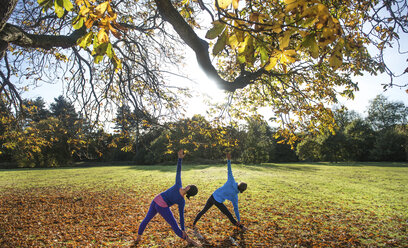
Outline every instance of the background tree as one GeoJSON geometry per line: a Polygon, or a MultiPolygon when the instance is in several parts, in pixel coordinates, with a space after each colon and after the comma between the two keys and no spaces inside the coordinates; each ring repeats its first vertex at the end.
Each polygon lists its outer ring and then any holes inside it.
{"type": "MultiPolygon", "coordinates": [[[[224,157],[226,151],[232,152],[234,157],[246,163],[279,162],[288,162],[300,160],[317,161],[406,161],[408,157],[408,133],[406,124],[393,125],[375,132],[368,121],[351,112],[334,110],[334,116],[337,121],[335,133],[327,132],[317,134],[309,133],[300,134],[301,142],[293,145],[296,150],[296,155],[290,145],[282,143],[283,141],[261,116],[253,116],[244,127],[232,123],[226,129],[224,125],[215,126],[204,117],[199,115],[173,122],[168,122],[161,125],[142,125],[140,135],[137,139],[133,134],[134,125],[129,121],[117,124],[118,132],[112,134],[100,129],[95,131],[91,124],[76,114],[75,108],[61,96],[52,105],[52,113],[42,105],[42,99],[24,100],[23,111],[15,113],[5,106],[0,108],[0,155],[2,159],[1,167],[47,167],[71,165],[75,162],[105,161],[109,162],[124,161],[139,164],[149,164],[166,163],[174,160],[174,152],[180,146],[188,150],[190,162],[209,163],[220,162],[224,157]],[[130,147],[138,147],[138,149],[126,150],[130,147]],[[65,123],[71,123],[70,130],[65,123]],[[127,141],[123,142],[126,136],[127,141]]],[[[125,113],[133,115],[129,108],[123,108],[121,116],[125,113]]]]}
{"type": "Polygon", "coordinates": [[[273,154],[273,147],[271,138],[272,134],[270,127],[262,117],[258,116],[254,116],[250,119],[247,119],[247,123],[245,128],[246,134],[243,140],[242,144],[243,148],[243,152],[241,156],[242,161],[246,163],[257,163],[268,162],[270,158],[270,154],[273,154]]]}
{"type": "Polygon", "coordinates": [[[348,124],[349,125],[352,122],[356,120],[364,118],[360,115],[360,114],[353,110],[348,110],[343,107],[340,108],[336,106],[333,110],[334,118],[337,126],[340,130],[344,130],[348,124]]]}
{"type": "Polygon", "coordinates": [[[393,127],[382,131],[377,133],[373,149],[371,151],[371,157],[376,161],[406,161],[406,140],[407,134],[399,132],[393,127]]]}
{"type": "MultiPolygon", "coordinates": [[[[400,125],[396,127],[396,132],[402,136],[405,140],[405,143],[401,145],[404,148],[405,152],[405,161],[408,161],[408,125],[400,125]]],[[[403,159],[402,161],[404,161],[403,159]]]]}
{"type": "Polygon", "coordinates": [[[57,150],[58,158],[57,157],[58,164],[62,165],[71,163],[73,160],[73,156],[84,144],[84,138],[82,128],[82,123],[83,123],[75,109],[74,105],[62,96],[58,96],[60,97],[54,99],[54,103],[50,104],[51,115],[58,121],[55,125],[59,127],[59,131],[54,133],[55,137],[56,143],[53,147],[57,150]]]}
{"type": "Polygon", "coordinates": [[[23,110],[22,115],[26,115],[25,118],[27,122],[32,122],[30,121],[38,122],[41,120],[46,119],[50,116],[50,112],[46,107],[46,105],[44,99],[40,97],[37,97],[37,98],[33,100],[29,100],[25,99],[23,101],[23,105],[26,107],[23,110]]]}
{"type": "Polygon", "coordinates": [[[345,146],[348,161],[370,161],[370,151],[372,150],[375,139],[375,135],[373,130],[369,124],[365,121],[359,118],[358,118],[349,123],[345,128],[344,133],[346,140],[346,148],[345,146]]]}
{"type": "Polygon", "coordinates": [[[127,105],[121,105],[117,110],[116,117],[114,120],[114,125],[115,123],[114,129],[115,133],[114,137],[114,141],[112,144],[115,148],[116,151],[114,156],[117,161],[123,160],[128,161],[132,160],[135,152],[137,153],[137,145],[134,145],[138,142],[137,124],[136,119],[129,106],[127,105]]]}
{"type": "MultiPolygon", "coordinates": [[[[39,119],[35,121],[31,119],[36,114],[31,112],[36,110],[35,105],[22,105],[22,111],[14,114],[11,111],[7,113],[1,113],[2,127],[3,128],[1,136],[2,143],[2,152],[9,154],[9,158],[19,166],[24,167],[36,167],[53,166],[54,162],[47,165],[48,161],[46,157],[44,157],[44,151],[51,147],[53,140],[49,138],[48,134],[58,126],[53,124],[49,125],[42,125],[48,119],[39,119]]],[[[28,103],[31,101],[25,101],[28,103]]]]}
{"type": "Polygon", "coordinates": [[[401,102],[394,102],[390,101],[382,95],[378,95],[371,101],[368,110],[368,120],[376,131],[381,130],[392,127],[399,124],[407,124],[408,118],[408,108],[401,102]]]}
{"type": "Polygon", "coordinates": [[[0,101],[0,160],[4,162],[11,162],[12,158],[12,150],[8,148],[6,148],[6,145],[8,141],[7,134],[8,136],[8,131],[11,127],[14,119],[12,115],[11,110],[10,108],[4,105],[3,101],[0,101]]]}
{"type": "Polygon", "coordinates": [[[310,135],[305,135],[307,136],[302,137],[302,139],[299,143],[296,148],[296,153],[300,160],[305,161],[319,161],[319,152],[320,146],[316,140],[316,138],[310,135]]]}
{"type": "Polygon", "coordinates": [[[285,143],[287,142],[277,135],[277,131],[272,128],[272,140],[270,145],[274,147],[270,149],[269,160],[269,162],[295,162],[299,160],[299,159],[296,154],[296,147],[299,145],[298,142],[292,146],[285,143]]]}

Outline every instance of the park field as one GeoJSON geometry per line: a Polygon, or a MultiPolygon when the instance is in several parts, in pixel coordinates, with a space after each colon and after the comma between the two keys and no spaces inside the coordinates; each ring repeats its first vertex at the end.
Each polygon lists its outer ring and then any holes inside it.
{"type": "MultiPolygon", "coordinates": [[[[204,247],[408,247],[408,163],[353,163],[348,164],[312,163],[245,165],[232,163],[235,180],[248,182],[248,190],[238,197],[242,223],[249,229],[245,232],[240,232],[214,207],[203,216],[197,226],[205,239],[200,241],[204,247]]],[[[133,247],[139,223],[143,219],[154,196],[174,184],[176,166],[175,165],[145,166],[114,166],[46,169],[28,169],[0,170],[0,247],[133,247]]],[[[183,163],[182,178],[183,185],[196,184],[199,189],[199,194],[186,202],[185,221],[187,233],[192,234],[191,226],[194,218],[214,190],[223,185],[227,178],[226,164],[208,165],[192,165],[187,162],[183,163]]],[[[188,247],[187,243],[178,238],[160,216],[156,216],[148,226],[138,247],[188,247]]],[[[173,206],[172,211],[178,221],[177,206],[173,206]]],[[[231,202],[226,202],[227,206],[233,214],[231,202]]]]}

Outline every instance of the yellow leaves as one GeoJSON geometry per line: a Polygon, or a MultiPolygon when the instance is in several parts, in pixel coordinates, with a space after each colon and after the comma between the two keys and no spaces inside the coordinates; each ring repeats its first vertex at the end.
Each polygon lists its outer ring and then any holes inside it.
{"type": "Polygon", "coordinates": [[[83,16],[83,17],[87,16],[90,12],[90,7],[89,9],[86,5],[82,5],[80,8],[80,10],[78,14],[79,16],[83,16]]]}
{"type": "Polygon", "coordinates": [[[226,9],[232,2],[234,0],[214,0],[217,1],[218,5],[218,7],[222,9],[226,9]]]}
{"type": "Polygon", "coordinates": [[[101,43],[105,43],[109,42],[109,37],[105,29],[100,29],[97,35],[98,41],[101,43]]]}
{"type": "Polygon", "coordinates": [[[280,63],[284,64],[288,64],[293,63],[297,60],[296,58],[296,54],[297,54],[295,50],[291,49],[289,50],[284,50],[281,54],[280,59],[280,63]]]}
{"type": "Polygon", "coordinates": [[[53,7],[54,5],[55,12],[59,18],[63,17],[63,16],[65,13],[65,11],[72,11],[73,9],[73,5],[70,0],[37,0],[38,4],[42,7],[43,11],[45,11],[53,7]]]}
{"type": "Polygon", "coordinates": [[[278,33],[282,32],[282,24],[278,23],[274,23],[271,27],[269,27],[273,32],[278,33]]]}
{"type": "Polygon", "coordinates": [[[287,49],[289,50],[280,51],[276,51],[272,54],[270,58],[269,63],[266,67],[265,65],[265,69],[269,71],[273,69],[276,65],[279,62],[282,66],[283,69],[286,73],[287,65],[288,65],[297,61],[297,55],[296,51],[292,49],[287,49]]]}
{"type": "Polygon", "coordinates": [[[73,6],[70,0],[63,0],[63,6],[67,11],[71,11],[73,10],[73,6]]]}
{"type": "Polygon", "coordinates": [[[128,152],[132,150],[132,146],[130,144],[129,146],[125,146],[120,149],[120,150],[124,152],[128,152]]]}
{"type": "Polygon", "coordinates": [[[342,64],[342,53],[336,50],[336,51],[333,52],[329,59],[329,65],[335,70],[339,68],[342,64]]]}
{"type": "Polygon", "coordinates": [[[68,58],[63,54],[57,52],[56,54],[55,52],[55,56],[57,60],[64,61],[68,61],[68,58]]]}
{"type": "Polygon", "coordinates": [[[122,64],[120,59],[115,55],[113,57],[113,61],[115,69],[115,71],[121,70],[122,68],[122,64]]]}
{"type": "Polygon", "coordinates": [[[285,10],[286,13],[290,12],[295,9],[299,7],[303,7],[304,6],[308,3],[307,2],[306,0],[285,0],[284,3],[288,5],[286,7],[285,10]]]}
{"type": "Polygon", "coordinates": [[[177,147],[183,147],[183,149],[188,149],[196,151],[199,149],[202,150],[212,149],[212,147],[219,147],[219,149],[236,146],[238,145],[237,140],[231,137],[230,131],[224,124],[220,123],[216,120],[209,122],[200,116],[194,116],[193,118],[180,121],[171,126],[171,130],[165,135],[168,142],[167,148],[169,153],[173,150],[178,149],[177,147]]]}
{"type": "Polygon", "coordinates": [[[119,25],[116,20],[118,15],[113,10],[110,4],[110,1],[105,1],[96,5],[91,4],[96,1],[78,0],[76,2],[80,8],[78,15],[73,21],[73,27],[76,29],[80,29],[84,24],[87,29],[93,29],[95,31],[90,31],[84,36],[77,40],[77,44],[84,49],[88,47],[93,43],[93,48],[92,55],[94,55],[94,62],[98,63],[103,59],[104,55],[108,56],[110,60],[114,65],[116,71],[122,68],[121,62],[115,53],[110,42],[110,34],[111,34],[120,40],[121,36],[119,30],[126,31],[126,29],[119,25]]]}
{"type": "Polygon", "coordinates": [[[65,12],[63,5],[63,0],[55,0],[54,3],[55,12],[60,19],[64,14],[65,12]]]}
{"type": "Polygon", "coordinates": [[[80,47],[85,48],[89,46],[92,42],[94,33],[92,31],[88,33],[84,36],[77,40],[77,43],[80,47]]]}
{"type": "Polygon", "coordinates": [[[291,29],[290,31],[286,31],[284,32],[282,37],[279,37],[279,46],[280,50],[284,50],[285,49],[289,46],[290,38],[290,37],[292,33],[291,29]]]}
{"type": "Polygon", "coordinates": [[[241,63],[245,62],[249,64],[253,64],[255,59],[254,52],[255,52],[255,48],[254,39],[251,35],[247,35],[244,40],[243,42],[238,43],[238,48],[239,58],[241,63]]]}
{"type": "Polygon", "coordinates": [[[234,9],[238,9],[239,3],[240,0],[232,0],[232,5],[234,9]]]}
{"type": "MultiPolygon", "coordinates": [[[[328,61],[330,66],[336,70],[341,66],[343,58],[342,52],[344,46],[344,42],[339,42],[335,44],[336,41],[342,40],[343,31],[339,21],[332,15],[332,11],[324,4],[318,0],[307,1],[303,0],[285,0],[284,2],[286,5],[285,10],[286,14],[291,13],[291,20],[295,25],[287,29],[283,35],[279,39],[279,48],[281,51],[288,48],[290,45],[290,38],[289,29],[294,33],[298,33],[303,37],[300,43],[295,40],[293,43],[297,49],[306,50],[312,58],[317,59],[320,55],[320,51],[326,51],[322,56],[329,54],[328,61]],[[327,50],[332,51],[327,53],[327,50]]],[[[292,62],[295,58],[290,55],[279,56],[278,62],[287,64],[292,62]]],[[[276,60],[270,57],[270,65],[266,68],[271,69],[276,60]]]]}
{"type": "Polygon", "coordinates": [[[237,48],[239,43],[238,40],[237,36],[235,34],[230,36],[229,35],[228,41],[228,45],[233,49],[237,48]]]}
{"type": "MultiPolygon", "coordinates": [[[[289,65],[294,63],[300,59],[308,59],[312,58],[316,59],[322,56],[325,61],[330,58],[329,64],[334,68],[338,68],[342,62],[342,49],[333,50],[334,43],[340,39],[342,34],[342,30],[338,20],[332,16],[332,10],[318,0],[283,0],[286,5],[284,13],[269,13],[253,11],[245,12],[245,15],[237,12],[233,14],[238,18],[231,20],[222,19],[227,25],[215,22],[213,28],[207,32],[207,38],[213,38],[218,37],[216,46],[213,50],[213,54],[217,54],[228,45],[228,49],[236,50],[237,58],[237,62],[251,66],[255,64],[265,67],[266,70],[273,70],[278,64],[280,69],[286,72],[289,65]],[[223,39],[225,34],[226,40],[223,39]]],[[[227,7],[233,1],[224,1],[222,6],[227,7]]]]}
{"type": "Polygon", "coordinates": [[[77,16],[76,16],[73,20],[72,24],[74,29],[79,29],[83,26],[84,22],[84,18],[79,15],[77,16]]]}
{"type": "Polygon", "coordinates": [[[261,66],[263,66],[268,62],[269,56],[267,48],[263,46],[258,46],[257,48],[257,52],[259,53],[261,61],[261,66]]]}
{"type": "Polygon", "coordinates": [[[89,18],[84,22],[86,23],[84,23],[87,29],[90,29],[93,25],[95,20],[93,18],[89,18]]]}
{"type": "Polygon", "coordinates": [[[100,18],[102,17],[110,4],[107,0],[106,2],[104,2],[100,4],[96,7],[94,12],[97,17],[100,18]]]}
{"type": "Polygon", "coordinates": [[[329,65],[335,70],[337,69],[342,65],[343,61],[342,52],[344,45],[344,41],[343,39],[339,39],[328,61],[329,61],[329,65]]]}
{"type": "Polygon", "coordinates": [[[265,68],[265,70],[269,71],[273,69],[276,65],[278,61],[278,58],[276,57],[271,57],[269,61],[269,63],[265,68]]]}

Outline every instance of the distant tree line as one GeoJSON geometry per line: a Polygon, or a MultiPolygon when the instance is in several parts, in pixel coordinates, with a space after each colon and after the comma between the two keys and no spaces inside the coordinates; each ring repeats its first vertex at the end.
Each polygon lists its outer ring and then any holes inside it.
{"type": "Polygon", "coordinates": [[[379,95],[371,101],[367,111],[367,117],[363,118],[355,112],[351,111],[342,111],[338,110],[334,111],[337,127],[334,134],[327,132],[313,136],[309,135],[304,135],[301,141],[296,148],[296,152],[300,160],[317,161],[408,161],[408,127],[407,123],[408,109],[403,103],[388,101],[383,95],[379,95]]]}
{"type": "Polygon", "coordinates": [[[380,95],[371,101],[367,111],[367,117],[363,118],[355,112],[342,109],[334,109],[336,124],[336,130],[316,134],[306,133],[299,134],[300,140],[292,147],[286,144],[276,136],[276,129],[270,126],[267,121],[258,116],[248,120],[243,125],[221,129],[214,127],[202,116],[198,115],[185,119],[160,125],[150,125],[143,115],[127,106],[120,107],[117,111],[112,132],[93,128],[88,121],[75,110],[74,105],[61,96],[56,98],[48,110],[43,99],[25,100],[21,112],[14,113],[0,101],[0,167],[46,167],[71,166],[78,162],[114,162],[126,161],[135,164],[155,164],[173,161],[175,155],[170,152],[182,147],[190,152],[187,158],[192,162],[203,163],[216,162],[222,160],[226,151],[230,150],[236,160],[246,163],[309,161],[408,161],[408,108],[402,102],[390,102],[384,96],[380,95]]]}

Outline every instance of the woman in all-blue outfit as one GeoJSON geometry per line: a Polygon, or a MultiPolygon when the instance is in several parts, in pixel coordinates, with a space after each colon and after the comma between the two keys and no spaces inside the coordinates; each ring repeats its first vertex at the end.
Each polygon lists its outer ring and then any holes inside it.
{"type": "Polygon", "coordinates": [[[232,173],[231,164],[231,156],[228,152],[227,156],[228,174],[228,179],[226,183],[221,187],[216,190],[209,198],[206,203],[204,207],[197,215],[193,223],[194,229],[197,222],[213,205],[216,205],[222,213],[226,215],[233,225],[240,227],[243,231],[247,229],[240,223],[240,218],[238,204],[238,193],[242,193],[247,189],[247,184],[243,182],[238,184],[235,180],[232,173]],[[228,209],[223,203],[226,199],[232,202],[237,220],[233,217],[231,213],[228,209]]]}
{"type": "Polygon", "coordinates": [[[184,210],[185,202],[184,195],[188,198],[197,194],[198,190],[195,185],[189,185],[184,188],[182,187],[181,174],[181,168],[182,160],[185,156],[182,149],[178,153],[178,158],[176,178],[175,184],[170,188],[163,192],[157,195],[152,202],[146,216],[139,226],[137,239],[136,240],[136,244],[140,241],[142,235],[147,225],[154,216],[158,213],[168,222],[177,236],[191,244],[198,246],[198,244],[190,238],[188,236],[185,231],[184,220],[184,210]],[[180,223],[180,228],[178,225],[169,207],[175,204],[177,204],[179,209],[180,223]]]}

